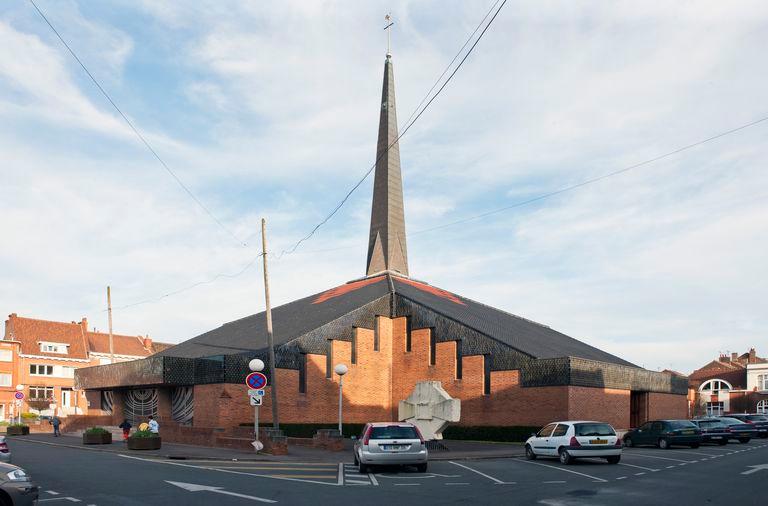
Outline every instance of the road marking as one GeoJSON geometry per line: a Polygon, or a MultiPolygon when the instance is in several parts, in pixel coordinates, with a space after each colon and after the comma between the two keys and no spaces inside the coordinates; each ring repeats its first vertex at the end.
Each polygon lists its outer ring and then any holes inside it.
{"type": "Polygon", "coordinates": [[[667,469],[671,469],[675,467],[675,465],[669,465],[671,466],[666,466],[667,469]]]}
{"type": "Polygon", "coordinates": [[[261,466],[231,466],[228,465],[224,466],[209,466],[211,467],[215,467],[219,469],[234,469],[257,470],[291,471],[323,472],[333,472],[336,468],[336,466],[325,468],[317,468],[295,467],[283,467],[261,466]]]}
{"type": "Polygon", "coordinates": [[[350,479],[346,479],[345,482],[346,484],[363,485],[369,485],[370,483],[369,481],[355,480],[350,479]]]}
{"type": "Polygon", "coordinates": [[[740,474],[745,475],[747,475],[755,473],[761,470],[768,470],[768,464],[761,464],[763,465],[758,465],[746,466],[751,468],[753,468],[752,469],[745,471],[740,474]]]}
{"type": "Polygon", "coordinates": [[[378,486],[379,484],[373,473],[369,473],[368,475],[371,481],[371,482],[374,486],[378,486]]]}
{"type": "Polygon", "coordinates": [[[656,469],[637,465],[631,464],[622,463],[618,463],[618,465],[626,466],[641,469],[648,471],[655,472],[659,471],[659,469],[656,469]]]}
{"type": "Polygon", "coordinates": [[[562,483],[566,483],[566,481],[564,480],[553,480],[551,481],[544,481],[541,483],[546,484],[553,484],[562,483]]]}
{"type": "Polygon", "coordinates": [[[47,490],[46,493],[53,495],[60,495],[60,493],[52,490],[47,490]]]}
{"type": "Polygon", "coordinates": [[[418,486],[421,484],[419,483],[396,483],[393,485],[398,486],[418,486]]]}
{"type": "Polygon", "coordinates": [[[561,471],[579,475],[592,479],[599,482],[607,482],[607,480],[594,476],[563,468],[546,464],[539,463],[527,460],[514,459],[510,459],[510,460],[529,464],[542,466],[561,471]]]}
{"type": "Polygon", "coordinates": [[[639,472],[634,474],[636,475],[634,476],[640,476],[646,474],[645,472],[639,472]]]}
{"type": "Polygon", "coordinates": [[[708,456],[713,454],[708,454],[704,452],[697,452],[685,451],[674,449],[673,448],[672,452],[676,454],[682,454],[699,456],[706,455],[708,456]]]}
{"type": "Polygon", "coordinates": [[[343,486],[344,482],[344,467],[343,463],[339,463],[338,466],[338,478],[337,485],[342,486],[343,486]]]}
{"type": "Polygon", "coordinates": [[[82,501],[73,497],[53,497],[55,498],[41,499],[37,501],[40,502],[46,502],[53,501],[64,500],[72,502],[80,502],[82,501]]]}
{"type": "Polygon", "coordinates": [[[277,503],[274,500],[227,491],[220,487],[207,486],[180,482],[171,481],[165,480],[165,482],[188,491],[191,492],[195,492],[206,491],[250,500],[259,502],[270,503],[277,503]]]}
{"type": "Polygon", "coordinates": [[[651,458],[680,462],[691,463],[691,461],[672,458],[667,457],[651,456],[653,455],[641,454],[632,452],[627,454],[628,455],[636,456],[640,457],[651,458]]]}
{"type": "Polygon", "coordinates": [[[448,461],[450,463],[468,470],[489,479],[497,484],[505,484],[505,482],[482,472],[474,469],[462,464],[452,461],[448,461]]]}
{"type": "Polygon", "coordinates": [[[461,485],[470,485],[470,483],[466,482],[447,482],[444,484],[448,486],[461,485]]]}
{"type": "Polygon", "coordinates": [[[622,477],[617,477],[616,480],[621,480],[626,479],[626,476],[620,476],[622,477]]]}
{"type": "Polygon", "coordinates": [[[244,472],[213,467],[196,466],[192,465],[175,462],[161,461],[153,459],[149,459],[120,454],[117,454],[117,456],[128,459],[154,463],[166,465],[170,465],[195,469],[214,471],[231,474],[281,480],[302,482],[327,485],[333,486],[337,486],[337,483],[303,479],[282,477],[278,477],[271,475],[244,472]]]}

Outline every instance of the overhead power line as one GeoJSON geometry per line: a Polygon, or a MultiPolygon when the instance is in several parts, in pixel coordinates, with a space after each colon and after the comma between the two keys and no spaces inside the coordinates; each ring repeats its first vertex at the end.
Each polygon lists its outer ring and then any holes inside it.
{"type": "MultiPolygon", "coordinates": [[[[455,68],[439,88],[419,111],[419,106],[414,110],[419,112],[411,115],[412,119],[392,143],[388,145],[386,149],[382,151],[371,166],[365,173],[361,179],[352,187],[344,197],[325,218],[318,223],[309,233],[301,238],[289,248],[281,251],[277,258],[278,260],[285,255],[294,253],[301,244],[312,237],[319,228],[320,228],[334,216],[374,170],[377,163],[410,129],[419,119],[445,88],[465,62],[492,24],[508,0],[503,0],[492,17],[485,26],[477,38],[455,68]]],[[[441,76],[444,75],[456,58],[454,58],[441,76]]],[[[478,26],[482,26],[483,22],[487,19],[488,15],[486,15],[478,26]]],[[[457,57],[466,46],[466,42],[457,55],[457,57]]],[[[469,41],[477,31],[477,28],[471,35],[469,41]]],[[[434,84],[427,96],[435,88],[434,84]]],[[[424,99],[419,105],[424,102],[424,99]]]]}
{"type": "Polygon", "coordinates": [[[222,221],[218,219],[210,209],[206,206],[201,201],[168,165],[116,103],[90,71],[79,57],[33,0],[29,0],[33,7],[84,71],[105,98],[123,119],[138,138],[164,169],[184,191],[216,224],[236,241],[240,246],[248,247],[248,245],[237,237],[222,221]]]}

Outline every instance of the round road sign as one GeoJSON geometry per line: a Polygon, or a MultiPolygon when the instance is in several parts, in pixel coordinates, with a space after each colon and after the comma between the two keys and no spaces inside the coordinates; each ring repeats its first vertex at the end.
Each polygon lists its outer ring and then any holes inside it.
{"type": "Polygon", "coordinates": [[[250,388],[255,389],[260,389],[264,388],[267,384],[267,377],[263,374],[259,372],[251,372],[246,378],[245,382],[250,388]]]}
{"type": "Polygon", "coordinates": [[[14,394],[14,397],[19,400],[22,400],[24,397],[24,393],[19,391],[14,394]]]}

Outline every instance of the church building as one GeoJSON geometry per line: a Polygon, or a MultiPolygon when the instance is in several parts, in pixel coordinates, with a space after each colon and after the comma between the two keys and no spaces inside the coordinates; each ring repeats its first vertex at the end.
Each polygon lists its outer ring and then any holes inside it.
{"type": "MultiPolygon", "coordinates": [[[[431,285],[409,272],[392,57],[387,53],[384,70],[366,276],[272,309],[276,377],[279,414],[281,424],[335,423],[338,419],[339,376],[334,373],[334,365],[347,364],[343,393],[344,422],[352,423],[397,420],[399,401],[406,399],[418,381],[434,380],[462,404],[459,426],[540,426],[557,419],[603,419],[618,428],[635,427],[649,419],[687,417],[687,380],[674,375],[647,370],[549,327],[431,285]]],[[[268,363],[265,312],[237,319],[144,359],[76,370],[77,387],[100,395],[102,406],[91,405],[91,414],[110,416],[113,422],[144,419],[149,415],[158,416],[165,427],[189,426],[191,430],[227,430],[254,421],[244,382],[250,360],[257,357],[268,363]]],[[[269,386],[261,410],[261,421],[270,423],[272,413],[269,386]]]]}

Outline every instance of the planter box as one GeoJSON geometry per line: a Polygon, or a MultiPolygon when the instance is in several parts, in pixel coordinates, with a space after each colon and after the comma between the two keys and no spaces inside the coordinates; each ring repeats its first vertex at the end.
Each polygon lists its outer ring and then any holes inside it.
{"type": "Polygon", "coordinates": [[[127,441],[127,445],[128,449],[133,450],[156,450],[161,448],[161,437],[153,437],[145,438],[133,437],[129,437],[127,441]]]}
{"type": "Polygon", "coordinates": [[[18,427],[12,427],[8,426],[7,429],[6,435],[29,435],[30,430],[28,426],[18,427]]]}
{"type": "Polygon", "coordinates": [[[112,433],[83,433],[83,444],[87,445],[92,444],[112,444],[112,433]]]}

